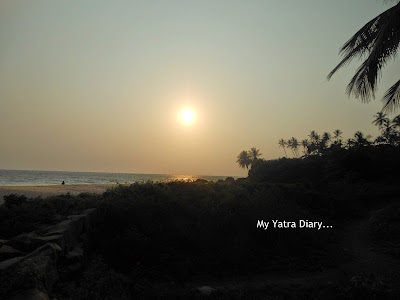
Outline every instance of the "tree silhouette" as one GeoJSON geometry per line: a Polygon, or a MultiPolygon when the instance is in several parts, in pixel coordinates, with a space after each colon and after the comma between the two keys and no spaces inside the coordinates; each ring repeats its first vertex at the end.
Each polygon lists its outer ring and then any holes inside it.
{"type": "Polygon", "coordinates": [[[395,145],[397,140],[398,140],[398,133],[395,129],[396,126],[393,124],[388,120],[388,122],[386,122],[382,128],[382,136],[385,142],[390,145],[395,145]]]}
{"type": "Polygon", "coordinates": [[[320,138],[319,134],[316,131],[312,130],[309,135],[311,142],[318,143],[320,138]]]}
{"type": "Polygon", "coordinates": [[[287,143],[288,147],[292,150],[294,157],[298,157],[298,149],[299,145],[298,140],[294,137],[293,137],[287,141],[287,143]]]}
{"type": "Polygon", "coordinates": [[[321,139],[319,144],[318,147],[320,152],[321,152],[325,151],[328,147],[328,145],[331,139],[331,136],[329,132],[324,132],[321,139]]]}
{"type": "Polygon", "coordinates": [[[259,156],[261,156],[260,150],[255,148],[256,147],[252,147],[249,152],[249,156],[251,161],[251,165],[252,164],[257,161],[259,156]]]}
{"type": "Polygon", "coordinates": [[[400,115],[396,116],[394,119],[393,117],[392,123],[395,128],[400,129],[400,115]]]}
{"type": "Polygon", "coordinates": [[[342,140],[341,136],[343,132],[341,130],[337,129],[333,131],[333,135],[332,140],[333,138],[333,143],[331,144],[331,148],[333,147],[337,149],[340,148],[342,148],[342,140]]]}
{"type": "Polygon", "coordinates": [[[260,150],[254,147],[253,147],[248,151],[243,151],[238,154],[236,163],[237,162],[241,168],[247,168],[248,170],[249,166],[252,166],[257,161],[259,156],[261,156],[260,150]]]}
{"type": "Polygon", "coordinates": [[[366,146],[370,145],[370,141],[368,140],[372,137],[370,135],[364,136],[364,135],[361,131],[357,131],[354,135],[354,146],[366,146]]]}
{"type": "Polygon", "coordinates": [[[308,153],[311,154],[317,154],[318,152],[320,140],[320,137],[318,133],[314,130],[312,130],[308,136],[309,136],[310,140],[308,146],[308,153]]]}
{"type": "Polygon", "coordinates": [[[381,112],[379,112],[374,115],[375,118],[372,124],[376,125],[381,130],[383,129],[384,125],[389,123],[389,119],[387,118],[385,113],[381,112]]]}
{"type": "Polygon", "coordinates": [[[302,148],[303,146],[303,151],[304,155],[308,154],[309,141],[307,139],[303,139],[301,142],[302,148]]]}
{"type": "Polygon", "coordinates": [[[286,158],[287,156],[286,149],[285,149],[287,145],[287,143],[284,139],[280,139],[278,142],[279,147],[282,147],[284,151],[286,158]]]}
{"type": "MultiPolygon", "coordinates": [[[[375,97],[375,93],[377,86],[377,81],[384,67],[390,59],[395,59],[400,41],[400,4],[397,0],[398,3],[373,19],[366,24],[342,46],[339,53],[343,57],[339,64],[327,75],[329,80],[337,70],[346,65],[355,57],[362,58],[366,57],[364,61],[357,70],[347,87],[346,93],[350,96],[352,94],[357,98],[361,97],[362,102],[369,102],[370,99],[375,97]]],[[[382,110],[393,111],[400,103],[400,79],[387,91],[382,100],[384,104],[382,110]]]]}
{"type": "Polygon", "coordinates": [[[237,162],[241,168],[246,168],[248,169],[251,164],[251,159],[248,151],[242,151],[237,157],[237,162]]]}
{"type": "Polygon", "coordinates": [[[336,144],[339,144],[341,141],[341,135],[343,132],[341,130],[337,129],[332,133],[334,134],[333,137],[335,141],[336,144]]]}

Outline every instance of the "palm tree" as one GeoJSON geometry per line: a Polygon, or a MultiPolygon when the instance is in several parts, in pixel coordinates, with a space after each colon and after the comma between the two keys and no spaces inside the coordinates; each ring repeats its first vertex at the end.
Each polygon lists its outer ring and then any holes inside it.
{"type": "Polygon", "coordinates": [[[308,152],[309,142],[307,139],[303,139],[301,142],[302,148],[303,146],[303,152],[305,156],[308,152]]]}
{"type": "Polygon", "coordinates": [[[364,135],[361,131],[357,131],[354,135],[355,139],[354,142],[356,146],[366,146],[370,144],[369,140],[371,137],[370,135],[364,136],[364,135]]]}
{"type": "Polygon", "coordinates": [[[375,118],[373,122],[371,123],[373,124],[377,126],[381,131],[384,125],[389,123],[389,119],[387,118],[385,113],[381,112],[377,112],[374,116],[375,118]]]}
{"type": "Polygon", "coordinates": [[[320,141],[320,137],[318,133],[314,130],[312,130],[308,136],[309,136],[310,140],[308,146],[308,150],[309,154],[317,154],[318,152],[320,141]]]}
{"type": "Polygon", "coordinates": [[[297,139],[292,137],[292,146],[294,149],[296,156],[297,158],[298,156],[298,149],[300,145],[297,139]]]}
{"type": "Polygon", "coordinates": [[[288,140],[287,141],[287,147],[291,149],[293,154],[294,157],[295,155],[292,144],[292,140],[290,139],[288,140]]]}
{"type": "Polygon", "coordinates": [[[249,155],[249,152],[245,151],[242,151],[237,157],[237,162],[241,168],[246,168],[248,169],[251,163],[251,159],[249,155]]]}
{"type": "Polygon", "coordinates": [[[321,139],[317,145],[317,148],[321,154],[328,148],[329,140],[330,142],[331,137],[330,133],[326,132],[324,132],[321,139]]]}
{"type": "Polygon", "coordinates": [[[251,165],[252,164],[258,160],[258,157],[262,155],[260,152],[260,150],[255,148],[256,147],[252,147],[249,152],[249,157],[251,161],[251,165]]]}
{"type": "MultiPolygon", "coordinates": [[[[347,64],[355,57],[362,58],[367,57],[357,70],[347,87],[346,93],[350,96],[352,94],[357,98],[361,97],[362,102],[369,102],[372,96],[374,99],[378,78],[381,74],[383,68],[390,59],[395,59],[399,45],[400,39],[400,2],[396,0],[397,4],[387,10],[371,20],[366,24],[342,46],[339,52],[343,57],[339,64],[328,74],[328,81],[336,71],[347,64]]],[[[400,79],[387,91],[382,100],[384,103],[383,110],[391,111],[399,106],[400,102],[400,79]]]]}
{"type": "Polygon", "coordinates": [[[339,142],[341,139],[341,135],[343,132],[341,130],[337,129],[333,132],[334,136],[335,142],[339,143],[339,142]]]}
{"type": "Polygon", "coordinates": [[[356,145],[356,141],[354,139],[350,138],[348,139],[347,139],[345,144],[347,149],[354,147],[356,145]]]}
{"type": "Polygon", "coordinates": [[[282,147],[285,153],[286,158],[287,156],[286,149],[285,149],[287,145],[287,143],[284,139],[280,139],[278,142],[279,147],[282,147]]]}
{"type": "Polygon", "coordinates": [[[311,142],[313,142],[318,143],[320,138],[319,134],[314,130],[312,130],[309,135],[309,136],[311,140],[311,142]]]}
{"type": "Polygon", "coordinates": [[[396,127],[400,129],[400,115],[396,116],[394,119],[393,117],[392,123],[395,128],[396,128],[396,127]]]}
{"type": "Polygon", "coordinates": [[[287,143],[289,148],[291,148],[291,149],[293,153],[294,157],[298,157],[298,149],[299,145],[298,141],[295,137],[291,137],[293,138],[289,139],[287,143]]]}
{"type": "Polygon", "coordinates": [[[333,140],[334,140],[332,144],[332,146],[336,147],[340,147],[341,149],[342,145],[342,140],[341,136],[343,132],[341,130],[337,129],[335,131],[334,129],[333,136],[333,140]]]}
{"type": "Polygon", "coordinates": [[[395,129],[396,125],[393,124],[388,120],[381,129],[382,131],[382,136],[384,141],[388,144],[393,146],[396,142],[398,138],[398,133],[395,129]]]}

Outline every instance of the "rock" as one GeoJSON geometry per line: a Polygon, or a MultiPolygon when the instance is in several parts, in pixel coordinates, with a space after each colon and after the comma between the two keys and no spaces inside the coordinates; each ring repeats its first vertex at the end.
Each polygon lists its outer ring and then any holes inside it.
{"type": "Polygon", "coordinates": [[[10,300],[50,300],[50,299],[46,293],[42,292],[36,288],[32,289],[30,289],[23,292],[11,298],[8,299],[10,300]]]}
{"type": "MultiPolygon", "coordinates": [[[[58,279],[57,262],[62,249],[56,244],[48,243],[29,254],[24,257],[21,257],[10,259],[1,263],[1,271],[11,275],[11,281],[7,283],[10,286],[2,286],[3,289],[11,288],[10,292],[14,291],[12,287],[19,286],[23,291],[23,287],[27,288],[34,287],[51,293],[54,284],[58,279]]],[[[19,299],[43,299],[43,295],[39,293],[31,295],[25,295],[25,292],[18,295],[19,299]]]]}
{"type": "Polygon", "coordinates": [[[26,233],[21,234],[13,238],[11,241],[7,242],[7,244],[12,246],[17,249],[28,253],[33,251],[42,246],[48,243],[55,243],[59,245],[63,250],[65,246],[65,243],[63,235],[58,234],[43,236],[38,235],[34,230],[34,232],[26,233]]]}
{"type": "Polygon", "coordinates": [[[4,245],[0,247],[0,261],[3,261],[12,258],[20,256],[23,256],[23,252],[22,252],[11,247],[11,246],[4,245]]]}
{"type": "Polygon", "coordinates": [[[69,265],[75,263],[82,263],[84,260],[84,250],[82,245],[80,244],[78,244],[72,251],[68,252],[66,256],[65,257],[65,261],[67,265],[69,265]]]}
{"type": "Polygon", "coordinates": [[[97,209],[95,208],[91,209],[88,209],[84,211],[85,219],[85,233],[90,236],[91,235],[92,235],[95,228],[97,213],[97,209]]]}
{"type": "Polygon", "coordinates": [[[84,224],[84,215],[75,215],[67,217],[69,218],[53,226],[48,228],[48,232],[44,236],[44,237],[61,235],[63,240],[63,251],[65,254],[69,252],[77,244],[81,233],[82,233],[84,224]]]}
{"type": "MultiPolygon", "coordinates": [[[[82,214],[69,216],[64,220],[55,225],[43,227],[33,232],[21,234],[10,240],[0,240],[0,260],[4,258],[4,261],[0,261],[0,271],[15,275],[16,279],[12,279],[10,288],[22,284],[22,288],[16,290],[22,291],[34,286],[37,288],[20,293],[12,299],[34,299],[38,300],[49,299],[48,295],[40,290],[51,294],[53,286],[59,277],[58,269],[61,268],[60,274],[63,278],[74,279],[81,275],[84,266],[85,258],[85,253],[89,246],[94,233],[97,211],[96,209],[88,209],[82,214]],[[25,257],[23,252],[29,253],[25,257]]],[[[10,285],[8,282],[4,282],[5,286],[0,288],[10,285]]]]}
{"type": "Polygon", "coordinates": [[[204,295],[208,296],[212,294],[212,293],[216,291],[216,289],[209,286],[200,286],[202,287],[197,287],[196,290],[202,295],[204,295]]]}
{"type": "Polygon", "coordinates": [[[65,247],[65,243],[64,239],[62,235],[51,235],[49,236],[39,236],[34,238],[34,242],[39,245],[42,246],[48,243],[53,243],[58,245],[62,249],[66,248],[65,247]]]}
{"type": "Polygon", "coordinates": [[[42,242],[38,240],[39,236],[34,232],[29,232],[31,233],[24,233],[17,236],[13,238],[8,242],[7,243],[8,245],[21,251],[29,253],[35,250],[39,247],[43,245],[43,242],[42,242]]]}
{"type": "Polygon", "coordinates": [[[7,269],[13,265],[14,265],[25,257],[21,256],[20,257],[16,257],[5,260],[0,262],[0,270],[4,270],[7,269]]]}
{"type": "Polygon", "coordinates": [[[81,276],[83,269],[83,264],[79,262],[78,262],[73,264],[66,266],[68,267],[63,268],[62,273],[62,280],[68,281],[75,280],[81,276]]]}
{"type": "Polygon", "coordinates": [[[34,265],[37,272],[43,279],[43,284],[47,291],[47,292],[51,293],[54,283],[58,280],[57,261],[61,252],[61,247],[55,244],[48,243],[29,254],[19,261],[19,264],[22,268],[25,265],[34,265]]]}

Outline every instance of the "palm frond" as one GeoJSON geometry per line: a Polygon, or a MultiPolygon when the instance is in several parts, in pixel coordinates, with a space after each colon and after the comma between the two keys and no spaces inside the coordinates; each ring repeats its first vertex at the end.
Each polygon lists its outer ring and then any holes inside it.
{"type": "Polygon", "coordinates": [[[334,73],[344,66],[351,62],[354,57],[358,56],[360,57],[371,48],[375,40],[377,35],[376,24],[384,13],[381,14],[370,21],[365,25],[354,35],[340,48],[339,54],[343,55],[344,57],[342,60],[327,76],[328,80],[332,77],[334,73]]]}
{"type": "Polygon", "coordinates": [[[346,93],[349,95],[352,94],[357,98],[361,97],[362,102],[369,102],[370,99],[375,97],[375,93],[377,86],[377,82],[383,68],[389,60],[395,58],[400,42],[400,4],[398,3],[373,19],[365,25],[347,42],[343,46],[340,50],[340,54],[345,55],[342,60],[328,75],[328,80],[340,68],[348,63],[356,56],[362,57],[365,54],[369,55],[357,70],[347,87],[346,93]]]}
{"type": "Polygon", "coordinates": [[[386,92],[382,100],[383,103],[384,101],[384,107],[383,105],[382,111],[391,112],[395,111],[397,106],[399,106],[400,102],[400,80],[399,80],[386,92]]]}

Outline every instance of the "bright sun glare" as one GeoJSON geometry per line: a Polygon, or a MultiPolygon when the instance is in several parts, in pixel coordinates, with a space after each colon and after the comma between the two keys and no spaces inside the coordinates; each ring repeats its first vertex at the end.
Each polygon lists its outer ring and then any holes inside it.
{"type": "Polygon", "coordinates": [[[189,124],[193,123],[194,119],[194,114],[192,110],[188,109],[184,109],[181,114],[181,119],[184,124],[189,124]]]}

